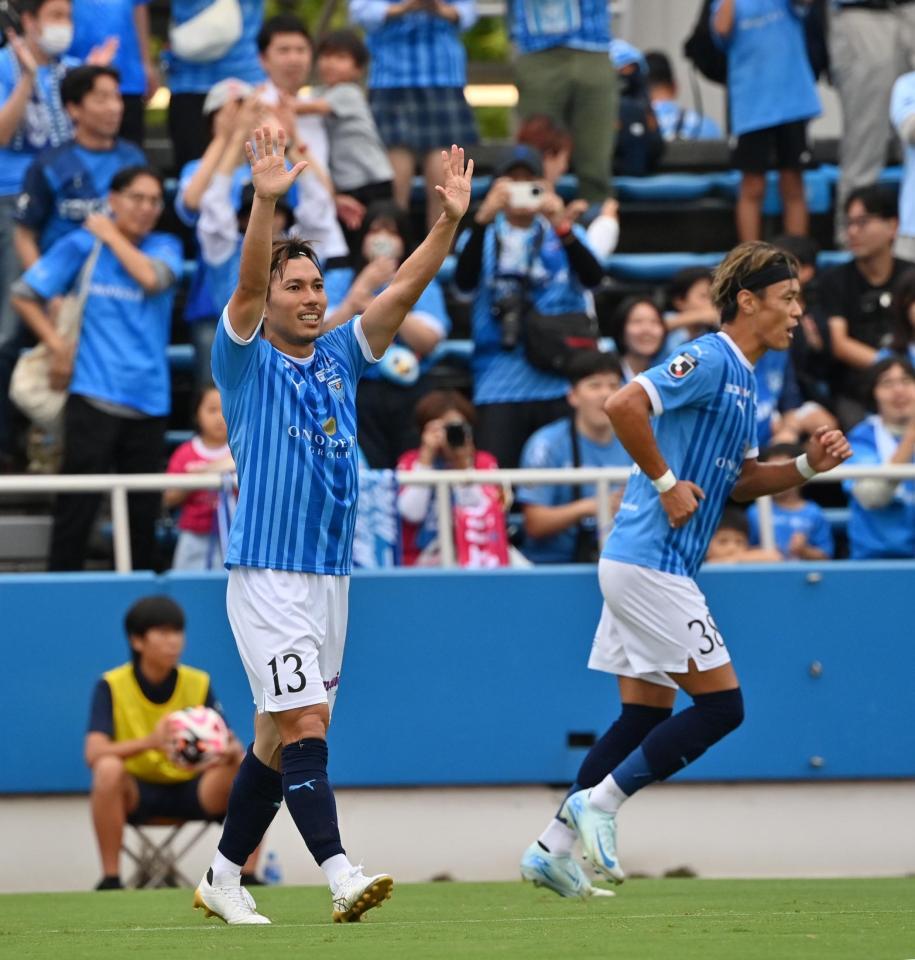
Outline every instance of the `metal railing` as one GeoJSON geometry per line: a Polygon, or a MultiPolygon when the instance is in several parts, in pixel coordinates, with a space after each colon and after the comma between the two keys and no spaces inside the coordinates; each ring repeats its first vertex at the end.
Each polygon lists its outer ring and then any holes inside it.
{"type": "MultiPolygon", "coordinates": [[[[442,567],[454,567],[455,558],[450,490],[451,486],[471,484],[526,486],[541,485],[595,485],[598,506],[597,523],[600,530],[607,529],[611,522],[609,496],[611,487],[625,483],[631,473],[627,467],[581,468],[473,470],[423,470],[397,471],[399,484],[430,486],[435,489],[442,567]]],[[[100,493],[110,496],[115,570],[119,572],[130,572],[132,568],[128,516],[128,493],[173,490],[220,489],[222,482],[220,474],[14,475],[0,477],[0,496],[17,494],[100,493]]],[[[866,465],[844,466],[813,478],[810,483],[877,478],[899,481],[915,479],[915,464],[905,465],[866,465]]],[[[774,522],[771,497],[763,497],[758,499],[761,546],[774,548],[774,522]]]]}

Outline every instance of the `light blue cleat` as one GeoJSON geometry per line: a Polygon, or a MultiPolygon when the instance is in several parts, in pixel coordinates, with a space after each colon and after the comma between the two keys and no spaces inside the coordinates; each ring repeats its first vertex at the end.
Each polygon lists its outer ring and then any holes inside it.
{"type": "Polygon", "coordinates": [[[589,803],[590,789],[576,792],[566,800],[561,812],[562,817],[569,822],[578,834],[584,854],[598,872],[618,883],[622,883],[626,876],[618,861],[616,850],[616,823],[615,816],[596,808],[589,803]]]}
{"type": "Polygon", "coordinates": [[[522,878],[532,882],[535,886],[548,888],[563,897],[570,898],[585,899],[592,896],[614,896],[611,891],[593,887],[579,864],[569,856],[559,856],[548,853],[535,841],[524,853],[520,865],[522,878]]]}

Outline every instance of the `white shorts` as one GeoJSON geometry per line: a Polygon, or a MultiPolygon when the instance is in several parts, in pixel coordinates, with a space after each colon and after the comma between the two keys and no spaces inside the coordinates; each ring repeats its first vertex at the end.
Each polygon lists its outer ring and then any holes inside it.
{"type": "Polygon", "coordinates": [[[706,599],[692,579],[626,563],[601,558],[599,565],[599,580],[604,603],[588,664],[589,668],[638,679],[673,688],[678,686],[667,674],[686,672],[691,658],[701,672],[730,663],[730,656],[723,639],[709,611],[706,599]]]}
{"type": "Polygon", "coordinates": [[[276,712],[324,703],[332,710],[339,683],[347,626],[349,577],[242,567],[233,567],[229,573],[227,592],[227,613],[258,712],[276,712]]]}

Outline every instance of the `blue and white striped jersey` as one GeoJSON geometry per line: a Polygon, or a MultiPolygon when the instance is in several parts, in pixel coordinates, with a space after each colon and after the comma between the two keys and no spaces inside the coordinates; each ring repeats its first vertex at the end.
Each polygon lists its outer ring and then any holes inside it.
{"type": "Polygon", "coordinates": [[[351,570],[358,484],[355,395],[358,380],[373,358],[358,317],[317,339],[313,355],[303,361],[281,353],[257,332],[246,343],[231,329],[225,309],[213,344],[212,371],[221,396],[230,445],[240,479],[238,502],[230,533],[225,566],[240,566],[347,576],[351,570]]]}
{"type": "Polygon", "coordinates": [[[758,457],[756,433],[756,386],[752,365],[725,332],[706,335],[685,345],[678,355],[634,378],[648,393],[656,419],[654,429],[659,449],[676,477],[697,483],[706,494],[697,511],[682,528],[672,529],[649,478],[635,465],[613,528],[602,553],[603,557],[693,578],[701,565],[732,488],[739,477],[745,459],[758,457]]]}

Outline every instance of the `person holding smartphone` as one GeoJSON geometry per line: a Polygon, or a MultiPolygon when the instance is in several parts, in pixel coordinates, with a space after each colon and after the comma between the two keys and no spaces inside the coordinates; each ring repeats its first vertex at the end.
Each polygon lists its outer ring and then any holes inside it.
{"type": "Polygon", "coordinates": [[[576,212],[562,201],[545,177],[542,156],[528,145],[513,146],[496,169],[493,184],[474,216],[471,228],[459,239],[455,279],[458,296],[471,300],[474,400],[479,416],[478,439],[482,447],[492,452],[504,467],[517,467],[525,440],[538,429],[570,413],[566,398],[569,385],[565,377],[534,367],[525,352],[524,319],[529,307],[549,317],[589,311],[587,290],[600,284],[604,270],[588,243],[584,230],[574,223],[576,212]]]}
{"type": "MultiPolygon", "coordinates": [[[[471,403],[462,393],[452,390],[434,390],[426,394],[415,406],[415,420],[421,434],[420,446],[403,454],[397,464],[398,470],[441,469],[497,469],[499,464],[491,453],[477,449],[474,443],[473,426],[476,421],[476,413],[471,403]]],[[[434,487],[407,484],[401,487],[397,502],[398,512],[401,518],[402,556],[404,565],[437,565],[439,553],[439,539],[436,495],[434,487]]],[[[498,501],[500,511],[505,508],[501,486],[469,484],[454,488],[454,502],[457,507],[485,509],[488,501],[498,501]]]]}

